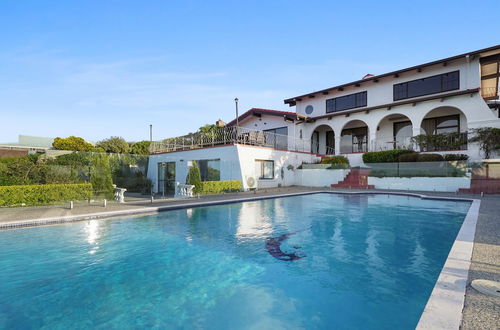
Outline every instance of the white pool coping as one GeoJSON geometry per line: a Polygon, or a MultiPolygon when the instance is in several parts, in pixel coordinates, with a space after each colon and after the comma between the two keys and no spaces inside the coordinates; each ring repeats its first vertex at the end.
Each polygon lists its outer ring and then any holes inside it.
{"type": "Polygon", "coordinates": [[[468,274],[471,262],[475,233],[481,201],[477,199],[454,197],[430,196],[421,194],[404,192],[362,191],[347,192],[349,191],[322,190],[313,191],[238,198],[190,203],[176,205],[152,207],[77,215],[16,221],[4,223],[0,223],[0,230],[59,224],[117,217],[142,216],[150,214],[155,214],[166,211],[232,203],[247,202],[269,199],[323,193],[348,194],[383,194],[409,196],[417,197],[422,199],[463,201],[472,203],[437,280],[416,328],[421,329],[459,329],[462,319],[462,312],[464,305],[468,274]]]}

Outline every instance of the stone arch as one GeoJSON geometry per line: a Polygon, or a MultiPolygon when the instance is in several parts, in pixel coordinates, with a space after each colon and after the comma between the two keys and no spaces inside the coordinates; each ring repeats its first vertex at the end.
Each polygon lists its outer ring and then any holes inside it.
{"type": "Polygon", "coordinates": [[[345,123],[342,128],[340,136],[340,153],[344,154],[349,153],[355,153],[364,152],[368,151],[368,147],[369,131],[368,125],[365,121],[358,119],[354,119],[345,123]]]}
{"type": "Polygon", "coordinates": [[[317,125],[312,131],[310,136],[311,146],[311,152],[318,154],[329,155],[335,155],[335,134],[333,129],[330,125],[322,123],[324,124],[317,125]]]}
{"type": "Polygon", "coordinates": [[[380,119],[376,127],[375,140],[371,141],[371,150],[373,151],[399,149],[412,149],[413,123],[410,117],[401,113],[391,113],[380,119]]]}

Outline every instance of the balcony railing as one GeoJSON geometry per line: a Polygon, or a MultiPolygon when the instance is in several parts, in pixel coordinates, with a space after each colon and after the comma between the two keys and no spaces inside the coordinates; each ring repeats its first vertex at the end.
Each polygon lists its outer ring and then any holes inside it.
{"type": "Polygon", "coordinates": [[[165,139],[161,141],[152,142],[150,148],[150,153],[160,153],[203,148],[215,146],[238,144],[267,147],[284,150],[306,152],[310,152],[314,147],[309,140],[302,139],[291,136],[241,127],[230,126],[217,128],[207,132],[199,132],[183,136],[165,139]]]}
{"type": "Polygon", "coordinates": [[[432,135],[419,135],[411,138],[415,145],[422,151],[436,151],[459,150],[467,150],[468,132],[461,132],[459,133],[436,134],[432,135]]]}

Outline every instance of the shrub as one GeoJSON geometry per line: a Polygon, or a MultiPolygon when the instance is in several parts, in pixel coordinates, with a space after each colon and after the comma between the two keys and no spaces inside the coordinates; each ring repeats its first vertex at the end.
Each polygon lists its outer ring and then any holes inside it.
{"type": "Polygon", "coordinates": [[[320,164],[330,164],[334,165],[345,164],[349,165],[349,159],[343,156],[332,156],[330,157],[326,157],[321,160],[320,164]]]}
{"type": "Polygon", "coordinates": [[[473,135],[469,138],[469,142],[478,143],[480,148],[483,152],[486,159],[490,158],[492,152],[500,149],[500,128],[485,127],[481,128],[471,129],[473,135]]]}
{"type": "Polygon", "coordinates": [[[186,184],[195,186],[193,190],[194,193],[200,193],[201,185],[201,174],[198,166],[196,161],[193,161],[188,173],[186,180],[186,184]]]}
{"type": "Polygon", "coordinates": [[[200,190],[196,193],[203,194],[216,194],[226,192],[236,192],[242,190],[242,185],[241,181],[237,180],[233,180],[231,181],[204,181],[199,183],[200,190]]]}
{"type": "Polygon", "coordinates": [[[130,148],[128,142],[127,142],[121,137],[112,136],[110,138],[99,141],[96,145],[96,147],[104,149],[106,152],[111,153],[120,153],[118,154],[128,153],[130,148]]]}
{"type": "Polygon", "coordinates": [[[413,152],[412,153],[408,153],[402,154],[399,156],[399,162],[417,162],[419,153],[413,152]]]}
{"type": "Polygon", "coordinates": [[[139,141],[141,142],[136,142],[131,144],[130,149],[130,153],[134,154],[145,155],[149,155],[149,149],[151,142],[149,141],[139,141]]]}
{"type": "Polygon", "coordinates": [[[362,157],[364,163],[382,163],[397,162],[401,154],[413,153],[413,151],[409,150],[404,150],[396,149],[394,150],[389,150],[374,152],[370,152],[364,153],[362,157]]]}
{"type": "Polygon", "coordinates": [[[53,142],[52,146],[56,149],[62,150],[81,151],[94,151],[94,146],[90,143],[84,140],[83,138],[74,136],[69,137],[65,138],[56,137],[53,142]]]}
{"type": "Polygon", "coordinates": [[[444,161],[444,159],[442,155],[438,154],[419,154],[417,160],[419,162],[429,162],[440,161],[444,161]]]}
{"type": "Polygon", "coordinates": [[[469,159],[469,156],[465,154],[448,154],[444,155],[444,160],[447,161],[464,161],[469,159]]]}
{"type": "Polygon", "coordinates": [[[35,185],[0,186],[0,206],[19,206],[23,205],[28,206],[44,205],[74,200],[83,200],[90,199],[93,195],[92,185],[87,183],[81,184],[59,184],[35,185]]]}
{"type": "Polygon", "coordinates": [[[92,158],[91,164],[90,179],[95,194],[104,194],[104,196],[108,198],[112,198],[114,190],[110,166],[109,157],[105,154],[95,154],[92,158]]]}

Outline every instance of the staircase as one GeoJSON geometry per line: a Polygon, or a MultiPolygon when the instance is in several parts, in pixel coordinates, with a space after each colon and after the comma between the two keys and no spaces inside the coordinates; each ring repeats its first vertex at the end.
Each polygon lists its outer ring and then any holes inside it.
{"type": "Polygon", "coordinates": [[[351,169],[348,175],[344,179],[344,180],[336,184],[331,185],[332,188],[342,188],[363,189],[373,189],[375,185],[368,185],[368,175],[370,172],[370,170],[362,169],[351,169]]]}
{"type": "Polygon", "coordinates": [[[471,180],[471,184],[470,188],[460,188],[458,192],[461,193],[466,193],[477,194],[481,193],[492,194],[500,194],[500,179],[482,178],[477,178],[473,177],[471,180]]]}

